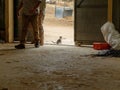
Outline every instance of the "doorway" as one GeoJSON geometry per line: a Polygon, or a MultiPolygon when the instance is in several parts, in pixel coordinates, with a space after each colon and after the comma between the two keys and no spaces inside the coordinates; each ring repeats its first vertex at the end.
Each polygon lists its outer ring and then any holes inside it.
{"type": "Polygon", "coordinates": [[[48,44],[55,44],[55,42],[60,38],[58,37],[62,36],[62,45],[74,45],[74,12],[72,11],[71,13],[69,9],[69,13],[66,14],[69,14],[65,16],[65,12],[66,11],[61,11],[62,8],[62,10],[66,7],[72,8],[70,9],[73,10],[74,10],[74,0],[69,0],[66,2],[65,2],[62,0],[61,1],[59,0],[57,3],[57,0],[56,1],[55,3],[54,1],[49,3],[50,2],[47,2],[46,9],[46,14],[44,22],[45,36],[45,42],[48,44]],[[57,12],[58,14],[58,15],[56,14],[57,12]],[[64,16],[61,15],[63,15],[64,13],[64,16]],[[59,7],[59,11],[58,9],[59,7]]]}

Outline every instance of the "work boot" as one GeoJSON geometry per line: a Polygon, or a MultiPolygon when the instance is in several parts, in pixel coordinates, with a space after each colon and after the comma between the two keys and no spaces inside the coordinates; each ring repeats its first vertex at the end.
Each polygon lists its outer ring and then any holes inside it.
{"type": "Polygon", "coordinates": [[[40,43],[39,42],[35,42],[34,46],[37,48],[41,47],[40,46],[40,43]]]}
{"type": "Polygon", "coordinates": [[[15,48],[18,49],[25,49],[25,45],[23,44],[18,44],[20,45],[16,45],[15,48]]]}

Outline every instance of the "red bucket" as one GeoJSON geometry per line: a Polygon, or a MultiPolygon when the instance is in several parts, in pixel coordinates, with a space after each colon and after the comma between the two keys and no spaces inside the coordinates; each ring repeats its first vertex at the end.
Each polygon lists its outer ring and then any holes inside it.
{"type": "Polygon", "coordinates": [[[93,44],[93,48],[96,50],[104,50],[112,48],[111,47],[108,43],[102,42],[94,42],[93,44]]]}

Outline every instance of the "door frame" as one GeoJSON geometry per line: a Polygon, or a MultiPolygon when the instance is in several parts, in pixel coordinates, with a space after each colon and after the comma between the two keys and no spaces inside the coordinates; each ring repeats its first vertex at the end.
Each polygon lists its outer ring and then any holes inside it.
{"type": "Polygon", "coordinates": [[[13,38],[14,32],[14,19],[13,16],[14,18],[13,12],[14,14],[13,9],[13,3],[14,5],[13,1],[15,0],[5,0],[5,35],[6,33],[5,40],[7,42],[13,42],[14,40],[14,36],[13,38]]]}
{"type": "Polygon", "coordinates": [[[108,21],[112,22],[112,17],[113,5],[113,0],[108,0],[108,21]]]}

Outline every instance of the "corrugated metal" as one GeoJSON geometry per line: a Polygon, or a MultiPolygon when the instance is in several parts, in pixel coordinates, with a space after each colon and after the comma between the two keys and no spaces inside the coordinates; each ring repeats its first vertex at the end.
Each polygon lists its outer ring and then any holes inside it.
{"type": "Polygon", "coordinates": [[[0,0],[0,44],[1,42],[1,41],[5,40],[5,0],[0,0]]]}
{"type": "Polygon", "coordinates": [[[114,24],[115,24],[116,29],[120,32],[120,0],[113,0],[113,16],[112,14],[113,18],[114,19],[112,19],[114,24]]]}
{"type": "Polygon", "coordinates": [[[102,34],[100,30],[101,26],[107,21],[107,1],[109,0],[76,0],[75,3],[75,42],[78,42],[86,44],[91,44],[96,41],[104,41],[102,34]],[[81,2],[83,3],[80,3],[81,2]]]}
{"type": "Polygon", "coordinates": [[[5,1],[4,0],[0,0],[0,30],[5,30],[5,1]]]}

